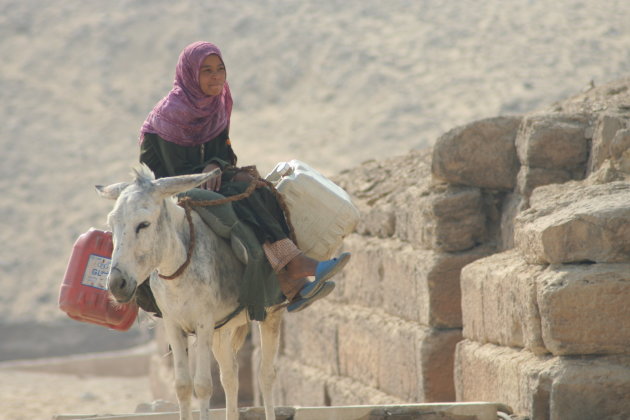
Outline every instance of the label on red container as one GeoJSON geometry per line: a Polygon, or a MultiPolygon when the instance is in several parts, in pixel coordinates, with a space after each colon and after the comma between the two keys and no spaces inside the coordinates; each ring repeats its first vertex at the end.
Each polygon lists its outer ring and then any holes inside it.
{"type": "Polygon", "coordinates": [[[110,271],[111,259],[109,258],[94,254],[90,254],[81,284],[100,289],[107,290],[107,277],[110,271]]]}

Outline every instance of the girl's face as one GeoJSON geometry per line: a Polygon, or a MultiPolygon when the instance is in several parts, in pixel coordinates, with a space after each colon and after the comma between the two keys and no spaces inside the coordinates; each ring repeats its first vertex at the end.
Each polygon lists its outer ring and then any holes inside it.
{"type": "Polygon", "coordinates": [[[217,55],[213,54],[205,58],[201,65],[199,75],[199,85],[203,93],[209,96],[215,96],[221,94],[226,80],[226,69],[221,59],[217,55]]]}

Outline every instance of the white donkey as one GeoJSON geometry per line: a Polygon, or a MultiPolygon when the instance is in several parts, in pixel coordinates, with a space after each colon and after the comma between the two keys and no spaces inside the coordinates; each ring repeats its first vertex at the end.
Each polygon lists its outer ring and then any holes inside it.
{"type": "MultiPolygon", "coordinates": [[[[202,184],[217,173],[178,176],[155,180],[153,173],[144,165],[134,170],[135,181],[96,187],[101,196],[116,200],[114,208],[108,216],[108,223],[113,233],[114,246],[108,283],[108,287],[116,301],[123,303],[132,300],[138,286],[150,276],[151,287],[161,311],[168,340],[173,352],[176,390],[182,420],[192,420],[191,396],[194,392],[200,403],[200,420],[209,419],[209,403],[213,388],[211,373],[211,348],[221,371],[220,377],[226,396],[226,419],[233,420],[239,419],[237,399],[238,387],[238,366],[236,354],[242,345],[247,333],[247,317],[244,311],[220,328],[215,330],[215,323],[229,316],[239,306],[237,285],[244,268],[235,256],[229,244],[210,230],[196,213],[191,213],[196,239],[189,264],[179,276],[170,280],[161,278],[176,272],[186,260],[190,236],[190,227],[183,208],[177,205],[173,196],[202,184]],[[195,370],[191,378],[187,350],[187,337],[195,333],[197,342],[195,370]]],[[[270,310],[265,321],[259,323],[261,340],[260,386],[263,396],[266,420],[275,420],[272,388],[275,377],[274,361],[277,352],[282,311],[270,310]]]]}

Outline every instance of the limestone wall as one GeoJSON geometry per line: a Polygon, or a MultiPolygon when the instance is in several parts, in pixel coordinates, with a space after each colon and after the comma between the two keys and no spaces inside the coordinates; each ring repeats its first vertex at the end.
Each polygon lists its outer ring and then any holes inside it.
{"type": "Polygon", "coordinates": [[[362,222],[344,244],[354,257],[343,275],[336,278],[338,287],[330,297],[299,314],[287,314],[278,365],[277,403],[282,404],[314,405],[483,400],[505,402],[517,413],[535,419],[626,418],[630,410],[630,243],[630,79],[624,79],[554,105],[550,110],[516,117],[500,117],[477,121],[444,134],[431,150],[415,151],[395,159],[371,161],[343,173],[336,179],[353,197],[362,214],[362,222]]]}
{"type": "MultiPolygon", "coordinates": [[[[460,270],[467,264],[495,252],[500,199],[502,192],[486,191],[478,187],[455,185],[431,181],[432,151],[413,151],[400,158],[368,162],[339,176],[336,181],[352,195],[363,216],[355,233],[346,238],[344,248],[354,255],[344,274],[334,278],[338,286],[332,295],[303,312],[285,316],[282,344],[278,361],[278,379],[276,394],[278,404],[325,405],[455,401],[453,373],[455,346],[461,339],[460,270]]],[[[501,127],[491,126],[500,136],[514,136],[520,118],[504,118],[501,127]]]]}
{"type": "MultiPolygon", "coordinates": [[[[370,161],[340,174],[335,180],[350,193],[361,212],[361,222],[343,246],[354,254],[345,272],[335,278],[337,287],[333,294],[299,314],[286,314],[277,365],[276,404],[311,406],[453,401],[493,401],[510,405],[516,414],[534,419],[630,419],[630,196],[630,77],[554,105],[550,110],[519,116],[489,118],[454,129],[440,137],[432,150],[413,151],[398,158],[370,161]]],[[[163,343],[152,365],[152,384],[155,396],[172,399],[172,369],[163,343]]],[[[256,384],[250,393],[250,347],[241,352],[243,404],[260,403],[256,384]]],[[[256,334],[253,328],[253,367],[257,364],[256,334]]],[[[215,405],[222,404],[218,391],[215,405]]]]}
{"type": "MultiPolygon", "coordinates": [[[[455,359],[455,382],[457,399],[462,401],[497,400],[510,405],[516,412],[534,419],[619,419],[630,417],[630,204],[630,181],[628,168],[630,152],[630,98],[627,79],[571,99],[550,112],[532,114],[524,117],[516,137],[516,150],[520,168],[502,216],[502,233],[510,232],[514,247],[469,264],[462,270],[461,285],[464,340],[457,344],[455,359]]],[[[458,164],[475,166],[476,162],[462,159],[458,164]]],[[[455,178],[446,172],[443,178],[455,178]]]]}

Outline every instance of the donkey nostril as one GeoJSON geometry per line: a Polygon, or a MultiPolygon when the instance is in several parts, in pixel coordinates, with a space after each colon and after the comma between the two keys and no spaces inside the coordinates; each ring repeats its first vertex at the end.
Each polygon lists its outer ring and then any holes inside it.
{"type": "Polygon", "coordinates": [[[125,279],[121,279],[119,287],[121,288],[119,289],[124,289],[126,285],[126,281],[125,279]]]}

